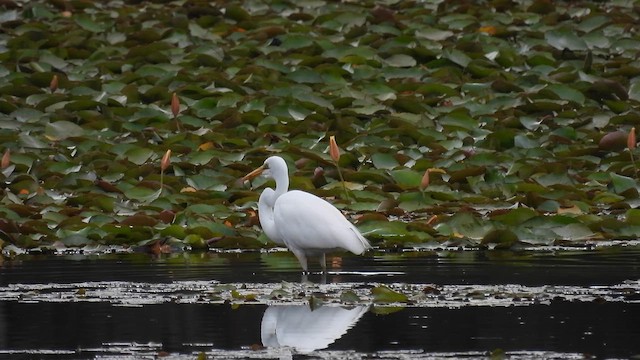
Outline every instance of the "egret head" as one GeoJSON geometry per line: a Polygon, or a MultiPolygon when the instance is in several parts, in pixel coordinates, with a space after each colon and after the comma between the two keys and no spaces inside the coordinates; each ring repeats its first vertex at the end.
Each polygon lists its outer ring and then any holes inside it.
{"type": "Polygon", "coordinates": [[[249,173],[242,178],[243,181],[251,180],[258,176],[262,175],[269,178],[274,178],[274,173],[279,173],[284,172],[284,174],[287,174],[287,166],[285,160],[278,156],[271,156],[265,160],[262,166],[259,167],[249,173]],[[284,171],[281,170],[284,169],[284,171]]]}
{"type": "Polygon", "coordinates": [[[263,165],[264,169],[263,175],[274,179],[276,173],[284,173],[288,177],[288,170],[287,165],[284,159],[278,156],[271,156],[265,160],[263,165]]]}

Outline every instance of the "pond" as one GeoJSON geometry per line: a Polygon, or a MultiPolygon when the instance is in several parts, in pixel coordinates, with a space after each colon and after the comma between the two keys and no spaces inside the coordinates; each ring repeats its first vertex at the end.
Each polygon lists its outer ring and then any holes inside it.
{"type": "Polygon", "coordinates": [[[0,358],[14,359],[143,358],[289,358],[301,355],[305,358],[383,359],[478,358],[501,355],[510,358],[541,358],[630,357],[640,355],[640,325],[640,244],[575,249],[554,248],[514,252],[449,249],[397,252],[373,252],[361,257],[348,255],[329,257],[329,274],[312,273],[304,280],[294,257],[285,251],[188,253],[157,256],[128,253],[21,255],[0,262],[0,358]],[[405,298],[379,298],[380,288],[405,298]]]}

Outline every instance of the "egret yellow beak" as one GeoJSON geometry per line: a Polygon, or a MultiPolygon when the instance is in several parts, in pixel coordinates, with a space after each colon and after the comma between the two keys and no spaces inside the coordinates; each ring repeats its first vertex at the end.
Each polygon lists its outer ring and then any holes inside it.
{"type": "Polygon", "coordinates": [[[265,166],[263,165],[262,165],[249,173],[242,178],[243,183],[245,181],[251,180],[260,175],[265,170],[265,166]]]}

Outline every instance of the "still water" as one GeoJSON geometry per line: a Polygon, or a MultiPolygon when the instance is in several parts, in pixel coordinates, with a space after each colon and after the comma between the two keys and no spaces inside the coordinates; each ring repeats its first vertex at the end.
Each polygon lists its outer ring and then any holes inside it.
{"type": "Polygon", "coordinates": [[[315,272],[303,283],[296,260],[289,253],[211,253],[177,254],[156,257],[144,254],[56,255],[22,255],[0,263],[0,359],[157,358],[306,358],[382,359],[473,358],[502,355],[508,358],[585,358],[590,356],[626,358],[640,355],[640,246],[614,246],[588,250],[558,250],[513,252],[491,251],[431,251],[396,253],[374,253],[363,257],[349,256],[329,258],[331,270],[325,278],[315,272]],[[370,290],[384,285],[409,296],[409,301],[401,303],[374,303],[370,290]],[[320,299],[311,310],[309,298],[320,299]],[[347,292],[358,300],[344,301],[347,292]]]}

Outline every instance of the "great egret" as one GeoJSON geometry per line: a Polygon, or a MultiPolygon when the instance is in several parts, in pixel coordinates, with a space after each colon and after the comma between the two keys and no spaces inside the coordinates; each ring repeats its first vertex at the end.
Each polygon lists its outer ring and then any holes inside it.
{"type": "Polygon", "coordinates": [[[256,177],[261,174],[274,179],[276,183],[276,189],[267,188],[262,192],[258,203],[259,219],[264,232],[272,241],[286,246],[297,258],[304,271],[308,272],[307,261],[307,256],[320,256],[320,261],[323,271],[326,271],[325,253],[338,249],[343,249],[359,255],[371,247],[369,243],[353,224],[348,221],[340,211],[328,202],[312,194],[297,190],[288,191],[289,184],[288,169],[286,163],[281,157],[271,156],[265,160],[263,165],[243,177],[245,181],[256,177]]]}

